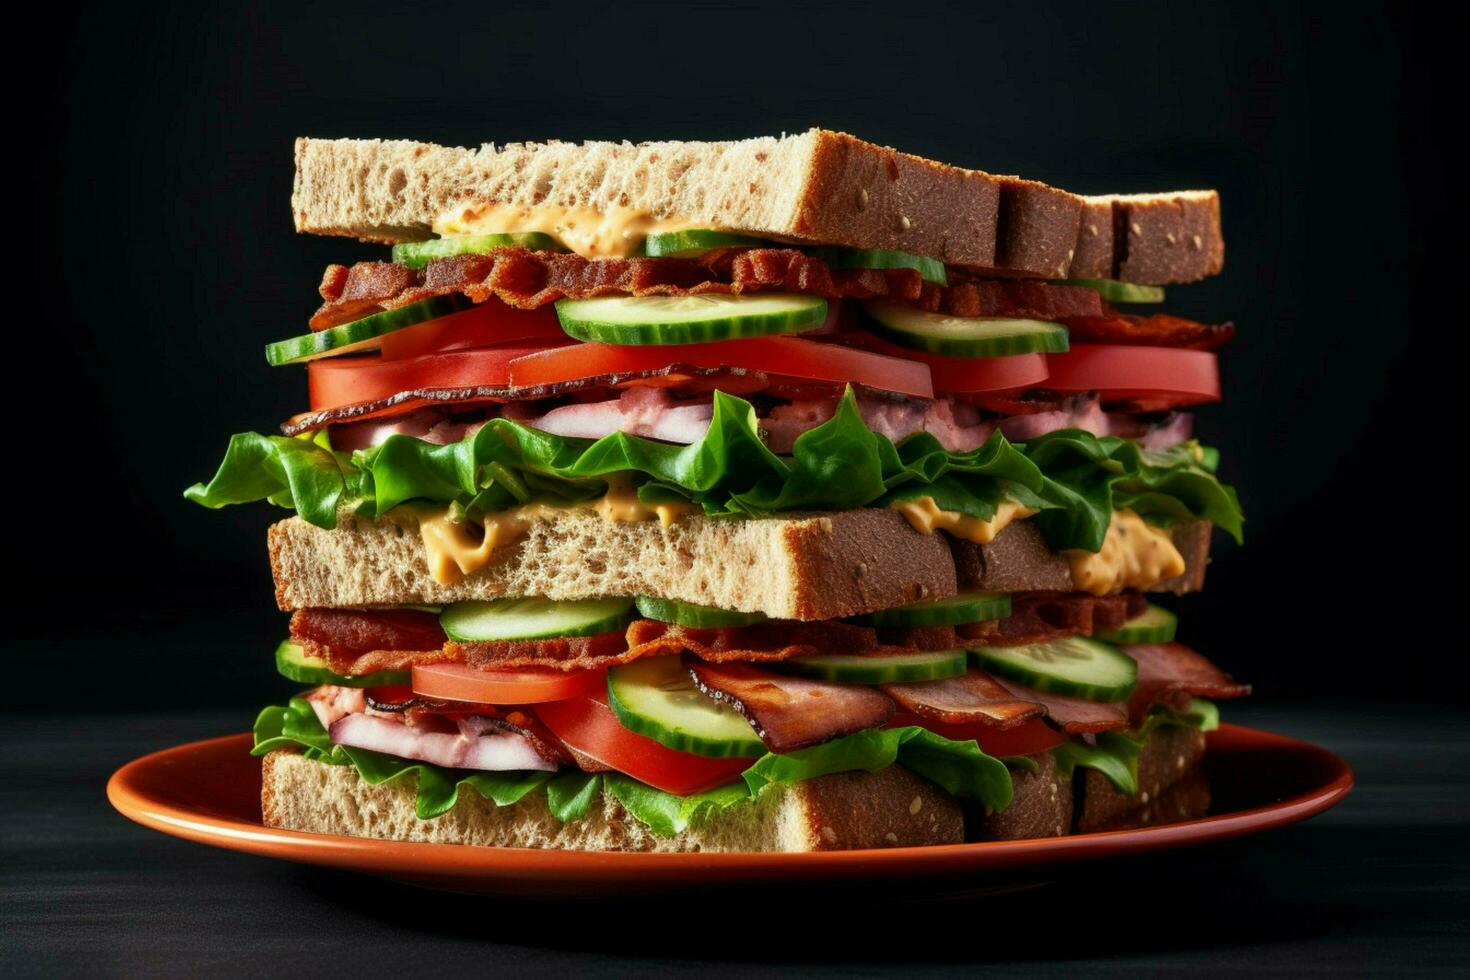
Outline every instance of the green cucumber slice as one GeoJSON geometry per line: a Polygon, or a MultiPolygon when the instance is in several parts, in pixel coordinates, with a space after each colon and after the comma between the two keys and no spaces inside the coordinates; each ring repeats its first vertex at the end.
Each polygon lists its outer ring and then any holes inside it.
{"type": "Polygon", "coordinates": [[[863,622],[870,626],[906,628],[956,625],[1005,618],[1011,614],[1011,602],[1009,594],[978,591],[966,591],[946,598],[920,601],[871,613],[859,618],[863,622]]]}
{"type": "Polygon", "coordinates": [[[552,236],[538,232],[454,236],[414,243],[397,244],[392,247],[392,261],[416,269],[422,268],[434,260],[466,254],[484,254],[498,248],[518,247],[536,251],[565,252],[569,250],[552,236]]]}
{"type": "Polygon", "coordinates": [[[447,607],[440,616],[440,624],[449,638],[458,642],[483,642],[597,635],[626,627],[631,620],[633,600],[620,597],[570,601],[556,601],[538,597],[458,602],[447,607]]]}
{"type": "Polygon", "coordinates": [[[273,366],[283,366],[362,350],[377,346],[378,339],[385,334],[416,325],[423,322],[462,311],[474,304],[460,293],[431,298],[374,314],[352,322],[269,344],[265,348],[267,362],[273,366]]]}
{"type": "Polygon", "coordinates": [[[760,613],[751,613],[681,602],[676,600],[645,596],[636,598],[636,606],[640,614],[649,619],[694,628],[715,628],[747,626],[764,621],[767,617],[760,613]]]}
{"type": "Polygon", "coordinates": [[[877,684],[934,680],[957,676],[966,672],[967,658],[964,650],[907,653],[879,656],[868,656],[853,654],[820,654],[793,658],[764,665],[774,670],[827,681],[873,685],[877,684]]]}
{"type": "Polygon", "coordinates": [[[652,257],[694,257],[713,250],[727,248],[748,248],[768,246],[768,242],[754,237],[705,229],[690,230],[649,234],[643,242],[643,254],[652,257]]]}
{"type": "Polygon", "coordinates": [[[1036,352],[1064,352],[1068,350],[1068,334],[1065,326],[1040,320],[981,317],[960,317],[931,313],[887,301],[869,301],[865,306],[875,332],[894,343],[936,354],[957,357],[994,357],[1036,352]]]}
{"type": "Polygon", "coordinates": [[[944,263],[935,259],[900,251],[873,249],[841,248],[820,248],[813,251],[814,257],[819,258],[833,268],[891,269],[906,268],[917,270],[923,280],[947,286],[947,277],[944,263]]]}
{"type": "Polygon", "coordinates": [[[622,725],[629,730],[648,737],[671,749],[712,757],[743,757],[764,755],[767,750],[748,721],[733,707],[710,698],[698,689],[678,655],[643,658],[608,670],[608,704],[622,725]]]}
{"type": "Polygon", "coordinates": [[[827,303],[819,297],[791,294],[769,293],[750,295],[711,294],[680,296],[607,297],[579,300],[565,298],[554,303],[563,331],[577,340],[626,345],[655,345],[699,343],[800,332],[820,325],[826,317],[827,303]]]}
{"type": "Polygon", "coordinates": [[[1083,286],[1094,289],[1110,302],[1123,303],[1162,303],[1166,297],[1163,287],[1133,284],[1107,279],[1067,279],[1057,281],[1056,285],[1072,285],[1083,286]]]}
{"type": "Polygon", "coordinates": [[[289,639],[278,645],[275,654],[275,661],[278,672],[283,676],[295,682],[310,685],[330,685],[365,688],[404,685],[410,684],[410,671],[383,671],[365,675],[341,675],[330,670],[325,660],[307,655],[299,644],[289,639]]]}
{"type": "Polygon", "coordinates": [[[1132,658],[1112,646],[1082,636],[1072,636],[1036,644],[1008,647],[988,646],[971,649],[983,669],[1038,690],[1097,701],[1114,702],[1124,698],[1136,687],[1138,664],[1132,658]]]}
{"type": "Polygon", "coordinates": [[[1177,616],[1164,608],[1150,604],[1145,612],[1127,621],[1117,630],[1095,633],[1094,639],[1115,644],[1167,643],[1175,638],[1177,626],[1177,616]]]}

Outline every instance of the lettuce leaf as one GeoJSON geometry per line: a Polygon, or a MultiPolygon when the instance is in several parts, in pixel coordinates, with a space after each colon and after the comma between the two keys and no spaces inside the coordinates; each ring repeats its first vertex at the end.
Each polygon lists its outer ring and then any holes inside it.
{"type": "Polygon", "coordinates": [[[1130,507],[1157,524],[1192,518],[1213,520],[1239,539],[1243,519],[1233,490],[1220,484],[1206,465],[1213,457],[1192,442],[1164,453],[1147,453],[1128,440],[1066,430],[1014,445],[997,431],[982,447],[965,452],[946,451],[930,433],[913,434],[896,444],[866,427],[851,389],[846,390],[831,419],[799,436],[789,457],[773,454],[760,438],[754,407],[734,395],[714,393],[712,422],[703,439],[686,447],[615,433],[595,441],[551,435],[505,419],[492,419],[471,438],[441,447],[402,434],[352,454],[336,453],[323,439],[288,438],[246,433],[233,437],[216,476],[185,491],[186,498],[212,508],[260,500],[294,508],[307,521],[328,529],[335,527],[339,508],[350,507],[371,518],[412,500],[452,505],[470,517],[532,500],[571,504],[601,495],[611,474],[633,474],[644,502],[688,501],[710,516],[760,517],[791,510],[844,510],[930,495],[943,507],[989,520],[1002,500],[1011,499],[1038,511],[1037,525],[1054,549],[1099,550],[1114,508],[1130,507]]]}
{"type": "Polygon", "coordinates": [[[620,802],[627,811],[656,834],[662,836],[674,836],[698,821],[703,821],[732,807],[750,802],[752,797],[746,786],[737,782],[701,793],[681,796],[660,790],[620,773],[605,773],[603,779],[604,788],[620,802]]]}
{"type": "Polygon", "coordinates": [[[1151,733],[1160,727],[1171,726],[1187,727],[1206,732],[1216,730],[1219,724],[1218,708],[1213,702],[1192,698],[1190,709],[1185,713],[1177,714],[1167,710],[1154,711],[1139,729],[1129,732],[1107,732],[1099,735],[1094,746],[1073,740],[1054,748],[1059,771],[1069,776],[1078,765],[1100,771],[1119,792],[1130,796],[1138,794],[1138,760],[1143,744],[1151,733]]]}

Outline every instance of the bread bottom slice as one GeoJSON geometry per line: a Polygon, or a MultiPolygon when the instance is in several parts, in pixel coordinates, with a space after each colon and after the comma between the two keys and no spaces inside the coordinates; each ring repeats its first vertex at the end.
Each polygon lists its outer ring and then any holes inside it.
{"type": "Polygon", "coordinates": [[[897,765],[875,773],[839,773],[788,785],[769,787],[753,805],[733,808],[671,837],[656,836],[606,792],[582,820],[561,823],[549,811],[544,793],[532,793],[511,806],[500,807],[472,792],[462,792],[454,808],[433,820],[419,820],[414,809],[416,787],[411,777],[374,786],[361,779],[353,767],[324,764],[283,749],[264,756],[262,774],[262,813],[265,826],[306,832],[419,842],[592,851],[691,852],[799,852],[963,843],[964,819],[960,803],[927,781],[897,765]]]}

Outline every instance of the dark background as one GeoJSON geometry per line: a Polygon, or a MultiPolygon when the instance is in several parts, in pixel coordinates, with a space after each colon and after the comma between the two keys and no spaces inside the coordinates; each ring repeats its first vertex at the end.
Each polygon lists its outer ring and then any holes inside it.
{"type": "Polygon", "coordinates": [[[1427,662],[1442,648],[1444,621],[1415,610],[1447,610],[1460,499],[1435,477],[1450,459],[1436,452],[1455,381],[1431,366],[1455,331],[1427,293],[1450,210],[1440,133],[1460,111],[1430,27],[1406,4],[1167,4],[775,3],[549,5],[356,3],[52,7],[32,12],[53,22],[30,35],[43,59],[11,101],[31,164],[29,261],[11,291],[12,384],[37,393],[12,411],[8,437],[14,567],[30,588],[13,587],[12,707],[239,706],[241,723],[284,688],[268,657],[286,622],[274,608],[263,529],[281,514],[263,505],[211,513],[183,501],[182,488],[212,474],[232,431],[270,428],[305,405],[304,371],[266,367],[262,344],[304,331],[324,265],[383,255],[379,247],[293,235],[289,205],[296,135],[402,137],[456,144],[541,139],[727,139],[825,126],[953,163],[1041,179],[1083,194],[1213,186],[1222,192],[1229,262],[1222,277],[1169,292],[1171,311],[1237,322],[1241,335],[1222,355],[1228,401],[1200,412],[1199,432],[1224,451],[1223,475],[1237,486],[1248,513],[1246,549],[1220,539],[1207,592],[1181,601],[1182,635],[1272,698],[1365,694],[1381,698],[1456,697],[1418,668],[1408,683],[1388,683],[1387,656],[1427,662]]]}

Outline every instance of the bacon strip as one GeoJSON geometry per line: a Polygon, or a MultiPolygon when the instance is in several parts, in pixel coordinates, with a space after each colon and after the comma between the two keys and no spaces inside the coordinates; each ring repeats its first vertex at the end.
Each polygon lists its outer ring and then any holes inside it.
{"type": "Polygon", "coordinates": [[[881,727],[895,714],[894,702],[873,687],[838,684],[776,674],[742,663],[713,664],[685,654],[683,662],[700,690],[714,699],[731,705],[749,720],[763,742],[774,752],[790,752],[864,730],[881,727]]]}
{"type": "Polygon", "coordinates": [[[1106,315],[1067,316],[1059,318],[1069,329],[1071,342],[1079,342],[1157,346],[1203,350],[1215,350],[1234,338],[1236,329],[1233,323],[1206,324],[1166,314],[1140,316],[1109,311],[1106,315]]]}
{"type": "Polygon", "coordinates": [[[1250,686],[1237,683],[1209,660],[1183,644],[1171,642],[1162,644],[1147,644],[1124,646],[1123,650],[1137,661],[1139,666],[1138,683],[1127,704],[1130,720],[1135,727],[1140,724],[1153,706],[1160,703],[1182,710],[1190,697],[1235,698],[1250,694],[1250,686]]]}
{"type": "Polygon", "coordinates": [[[485,669],[539,666],[569,671],[599,668],[628,662],[642,655],[627,648],[624,632],[611,631],[606,633],[583,637],[558,637],[548,639],[466,643],[448,642],[444,649],[471,667],[485,669]]]}
{"type": "Polygon", "coordinates": [[[1147,602],[1140,593],[1133,592],[1101,597],[1075,593],[1035,592],[1013,594],[1011,615],[1006,618],[961,626],[958,631],[962,638],[988,646],[1010,646],[1030,644],[1072,635],[1086,635],[1117,628],[1129,619],[1146,611],[1147,602]]]}
{"type": "Polygon", "coordinates": [[[675,655],[687,650],[706,662],[772,662],[824,652],[869,653],[881,649],[875,630],[835,621],[811,622],[771,621],[735,628],[699,629],[642,619],[631,624],[626,634],[630,652],[638,656],[675,655]]]}
{"type": "Polygon", "coordinates": [[[987,674],[971,668],[961,676],[932,681],[885,684],[880,687],[904,709],[925,719],[955,725],[980,723],[1002,730],[1012,728],[1046,714],[1042,704],[1016,696],[987,674]]]}
{"type": "Polygon", "coordinates": [[[1111,312],[1093,289],[1020,280],[960,282],[944,287],[922,281],[916,269],[833,270],[823,261],[793,249],[756,249],[720,252],[698,259],[642,258],[589,260],[576,255],[507,248],[480,255],[456,256],[430,262],[421,272],[383,261],[329,266],[319,288],[324,304],[311,319],[312,329],[322,329],[387,309],[450,293],[463,293],[478,303],[494,298],[518,308],[533,309],[564,297],[583,298],[611,295],[687,295],[754,292],[774,290],[812,294],[831,299],[890,298],[928,310],[962,316],[1003,316],[1057,320],[1079,317],[1104,318],[1111,312]]]}
{"type": "Polygon", "coordinates": [[[1043,706],[1049,723],[1070,735],[1096,733],[1115,730],[1127,730],[1130,726],[1128,714],[1123,705],[1092,701],[1039,691],[999,678],[995,678],[997,684],[1016,697],[1043,706]]]}
{"type": "Polygon", "coordinates": [[[446,638],[435,613],[403,609],[363,611],[317,608],[305,608],[293,613],[290,624],[291,635],[298,640],[306,640],[350,652],[363,653],[378,650],[429,650],[442,646],[446,638]]]}

